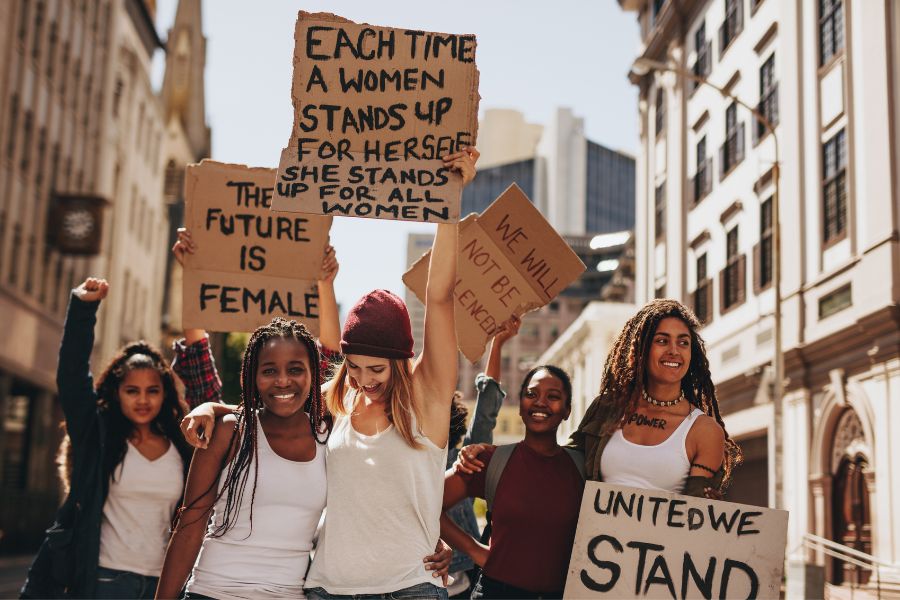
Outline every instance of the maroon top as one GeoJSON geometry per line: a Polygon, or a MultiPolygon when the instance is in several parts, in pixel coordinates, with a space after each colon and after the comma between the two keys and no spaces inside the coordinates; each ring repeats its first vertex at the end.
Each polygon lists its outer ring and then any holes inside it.
{"type": "MultiPolygon", "coordinates": [[[[489,558],[484,567],[485,575],[506,584],[534,592],[560,592],[564,589],[584,487],[584,482],[571,458],[561,447],[559,453],[550,457],[540,455],[521,441],[513,451],[497,485],[492,512],[492,528],[489,558]]],[[[484,498],[486,470],[495,449],[480,453],[478,459],[485,463],[485,469],[473,475],[460,474],[466,484],[467,496],[484,498]]]]}

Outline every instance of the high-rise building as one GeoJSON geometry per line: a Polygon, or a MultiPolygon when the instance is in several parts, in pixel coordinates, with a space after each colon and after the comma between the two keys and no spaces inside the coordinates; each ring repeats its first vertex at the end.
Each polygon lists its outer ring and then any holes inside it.
{"type": "MultiPolygon", "coordinates": [[[[0,320],[7,329],[0,345],[0,510],[0,552],[34,550],[59,501],[54,460],[62,414],[56,402],[55,370],[69,291],[89,274],[108,278],[112,289],[99,312],[93,366],[103,365],[123,342],[140,338],[159,344],[170,225],[163,189],[166,149],[191,145],[196,127],[185,122],[170,128],[162,102],[150,83],[151,56],[163,46],[153,23],[155,3],[138,0],[99,0],[90,2],[11,0],[0,3],[0,264],[0,320]],[[96,243],[94,255],[72,255],[73,245],[89,242],[96,243]]],[[[202,71],[193,71],[189,95],[202,94],[202,71]]],[[[175,154],[182,166],[196,155],[175,154]]],[[[182,0],[181,5],[199,4],[199,0],[182,0]]]]}
{"type": "Polygon", "coordinates": [[[585,138],[583,119],[574,115],[570,109],[560,107],[546,126],[526,124],[520,113],[510,110],[487,111],[479,126],[479,144],[487,131],[491,142],[484,148],[477,178],[463,191],[462,214],[481,212],[512,183],[517,183],[556,230],[563,234],[590,235],[631,229],[634,224],[634,157],[608,148],[585,138]]]}
{"type": "Polygon", "coordinates": [[[753,106],[775,125],[775,136],[737,104],[714,89],[671,72],[647,71],[638,59],[631,79],[639,86],[640,148],[637,165],[636,290],[638,304],[656,296],[676,297],[689,304],[706,324],[702,332],[728,431],[744,448],[745,464],[737,470],[730,500],[774,504],[789,510],[787,597],[823,593],[803,586],[818,565],[831,586],[857,584],[874,590],[877,582],[900,581],[900,520],[896,509],[900,482],[900,446],[891,443],[893,429],[900,425],[900,411],[896,410],[900,377],[898,197],[898,82],[900,78],[900,4],[889,2],[734,0],[619,0],[622,8],[636,13],[643,37],[637,57],[667,62],[725,90],[753,106]],[[781,452],[776,454],[770,389],[775,302],[773,265],[779,264],[785,369],[781,452]],[[823,552],[819,538],[863,554],[862,568],[823,552]],[[773,248],[773,224],[781,223],[781,249],[773,248]],[[772,210],[776,184],[780,189],[780,210],[772,210]],[[778,138],[780,181],[773,170],[778,138]]]}

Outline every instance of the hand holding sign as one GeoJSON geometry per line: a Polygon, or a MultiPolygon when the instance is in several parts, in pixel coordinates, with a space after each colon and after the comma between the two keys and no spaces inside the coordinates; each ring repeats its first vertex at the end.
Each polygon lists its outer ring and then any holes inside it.
{"type": "MultiPolygon", "coordinates": [[[[553,229],[518,186],[513,184],[480,215],[470,215],[460,222],[458,275],[455,288],[457,336],[460,350],[473,364],[482,356],[488,338],[494,335],[499,325],[513,315],[518,316],[547,304],[584,271],[585,266],[564,240],[553,229]]],[[[404,282],[422,301],[425,292],[430,254],[426,253],[403,277],[404,282]]]]}

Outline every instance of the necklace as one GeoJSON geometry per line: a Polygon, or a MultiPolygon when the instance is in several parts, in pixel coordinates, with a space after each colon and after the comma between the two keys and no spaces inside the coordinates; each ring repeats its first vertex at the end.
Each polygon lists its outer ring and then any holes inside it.
{"type": "Polygon", "coordinates": [[[670,407],[674,406],[684,399],[684,394],[683,389],[677,399],[666,401],[660,401],[653,398],[648,393],[645,388],[642,393],[644,399],[650,404],[654,406],[661,407],[670,407]]]}

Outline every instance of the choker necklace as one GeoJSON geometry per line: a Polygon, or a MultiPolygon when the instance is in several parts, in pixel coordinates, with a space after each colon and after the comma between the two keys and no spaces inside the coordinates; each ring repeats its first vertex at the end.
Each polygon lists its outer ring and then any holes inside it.
{"type": "Polygon", "coordinates": [[[645,388],[642,393],[644,399],[650,404],[657,407],[670,407],[674,406],[684,399],[684,394],[683,389],[677,399],[666,401],[660,401],[653,398],[648,393],[645,388]]]}

